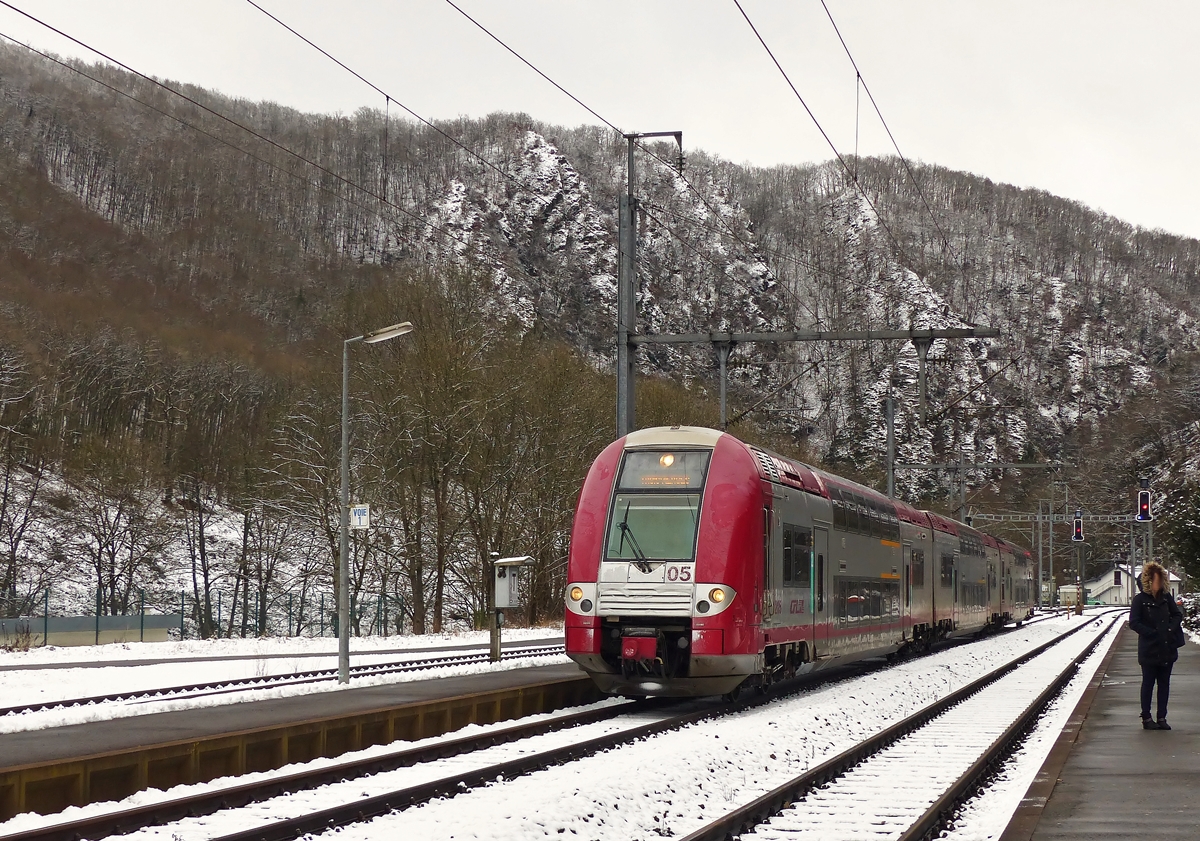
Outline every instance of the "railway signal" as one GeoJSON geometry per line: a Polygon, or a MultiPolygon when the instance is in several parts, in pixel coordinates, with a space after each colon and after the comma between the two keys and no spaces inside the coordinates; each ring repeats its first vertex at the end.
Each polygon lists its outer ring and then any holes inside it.
{"type": "Polygon", "coordinates": [[[1141,488],[1138,492],[1138,500],[1135,518],[1138,522],[1149,522],[1153,520],[1151,508],[1151,492],[1149,488],[1149,478],[1143,478],[1140,480],[1141,488]]]}
{"type": "Polygon", "coordinates": [[[1082,511],[1077,510],[1073,521],[1072,541],[1077,542],[1083,542],[1085,539],[1083,529],[1083,518],[1082,511]]]}

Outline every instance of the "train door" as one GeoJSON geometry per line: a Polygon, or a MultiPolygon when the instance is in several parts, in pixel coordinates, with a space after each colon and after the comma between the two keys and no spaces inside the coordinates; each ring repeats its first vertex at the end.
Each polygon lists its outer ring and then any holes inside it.
{"type": "Polygon", "coordinates": [[[902,551],[902,587],[901,622],[904,639],[910,638],[910,632],[912,625],[912,614],[913,586],[911,569],[912,551],[912,546],[910,542],[904,541],[902,551]]]}
{"type": "Polygon", "coordinates": [[[813,589],[813,634],[813,657],[824,656],[829,645],[829,602],[827,590],[827,561],[829,553],[829,531],[821,527],[815,527],[813,531],[812,573],[811,578],[813,589]]]}
{"type": "Polygon", "coordinates": [[[777,577],[775,570],[779,565],[781,536],[777,527],[775,512],[770,508],[764,508],[764,541],[761,573],[759,577],[762,592],[757,594],[760,602],[759,610],[763,627],[770,626],[775,612],[773,603],[774,587],[777,577]]]}

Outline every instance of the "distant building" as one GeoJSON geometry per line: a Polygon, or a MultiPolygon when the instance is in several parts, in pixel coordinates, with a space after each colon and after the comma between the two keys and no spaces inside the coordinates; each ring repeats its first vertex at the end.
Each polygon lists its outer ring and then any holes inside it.
{"type": "MultiPolygon", "coordinates": [[[[1123,565],[1116,565],[1097,578],[1090,580],[1085,583],[1088,604],[1128,605],[1140,589],[1139,579],[1141,574],[1141,565],[1135,566],[1131,577],[1128,567],[1123,565]]],[[[1172,596],[1178,597],[1182,590],[1182,579],[1174,573],[1168,571],[1168,588],[1172,596]]]]}

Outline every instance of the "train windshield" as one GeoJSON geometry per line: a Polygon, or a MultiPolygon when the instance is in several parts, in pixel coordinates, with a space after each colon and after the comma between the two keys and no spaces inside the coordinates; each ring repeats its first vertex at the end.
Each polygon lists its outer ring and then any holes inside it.
{"type": "Polygon", "coordinates": [[[610,518],[606,557],[609,561],[693,560],[695,553],[701,495],[711,455],[710,450],[661,451],[627,451],[622,465],[610,518]]]}
{"type": "Polygon", "coordinates": [[[700,501],[700,494],[688,493],[656,494],[641,494],[618,493],[615,497],[608,537],[606,559],[611,561],[690,560],[694,559],[700,501]]]}

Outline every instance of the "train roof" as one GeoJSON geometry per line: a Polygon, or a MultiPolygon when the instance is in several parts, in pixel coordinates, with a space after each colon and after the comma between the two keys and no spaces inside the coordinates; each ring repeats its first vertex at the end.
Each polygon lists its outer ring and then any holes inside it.
{"type": "Polygon", "coordinates": [[[678,447],[698,446],[709,448],[714,447],[719,439],[726,434],[718,430],[701,427],[681,426],[655,427],[633,431],[625,437],[625,447],[632,448],[669,446],[678,447]]]}
{"type": "MultiPolygon", "coordinates": [[[[889,498],[877,490],[851,480],[745,442],[729,435],[741,444],[755,457],[761,478],[829,499],[831,487],[859,494],[879,504],[893,507],[900,520],[922,527],[928,527],[956,537],[973,536],[988,546],[1028,555],[1029,551],[943,515],[919,509],[901,500],[889,498]]],[[[729,434],[716,429],[678,425],[637,430],[626,435],[625,446],[629,448],[646,448],[664,446],[714,448],[721,437],[729,434]]]]}

